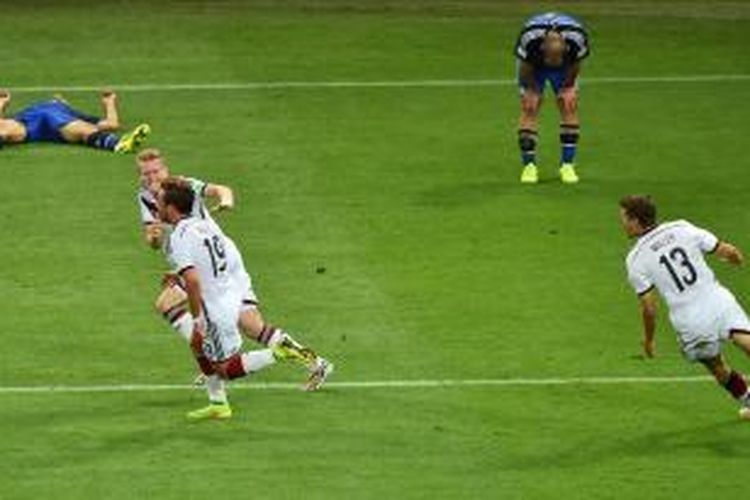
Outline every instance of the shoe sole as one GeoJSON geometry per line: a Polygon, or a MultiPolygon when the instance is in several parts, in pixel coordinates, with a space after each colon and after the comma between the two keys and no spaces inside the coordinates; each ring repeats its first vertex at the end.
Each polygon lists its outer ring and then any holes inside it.
{"type": "Polygon", "coordinates": [[[313,373],[303,389],[308,392],[312,392],[316,391],[321,388],[327,379],[334,371],[334,365],[331,363],[327,363],[322,372],[316,371],[314,374],[313,373]]]}
{"type": "Polygon", "coordinates": [[[129,138],[129,143],[128,147],[124,147],[120,149],[115,148],[115,152],[121,154],[126,154],[132,152],[141,145],[150,134],[151,130],[150,126],[146,124],[142,126],[136,127],[136,129],[133,133],[132,137],[129,138]]]}
{"type": "Polygon", "coordinates": [[[188,414],[186,417],[188,420],[196,422],[207,420],[226,420],[231,418],[233,414],[223,415],[198,416],[192,416],[188,414]]]}

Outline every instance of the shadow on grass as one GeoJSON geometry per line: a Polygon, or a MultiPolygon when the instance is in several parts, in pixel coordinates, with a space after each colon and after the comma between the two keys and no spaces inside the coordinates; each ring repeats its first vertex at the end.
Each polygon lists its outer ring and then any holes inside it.
{"type": "Polygon", "coordinates": [[[522,200],[531,197],[558,198],[577,197],[597,193],[597,184],[592,181],[586,182],[576,185],[563,185],[557,178],[543,178],[535,185],[523,185],[518,182],[505,179],[466,182],[434,187],[419,193],[415,201],[415,205],[443,208],[453,208],[479,205],[502,199],[506,202],[508,197],[517,197],[522,200]]]}
{"type": "Polygon", "coordinates": [[[514,457],[503,464],[502,469],[524,471],[529,470],[570,468],[574,469],[626,459],[640,459],[650,461],[655,459],[678,460],[682,457],[695,457],[708,454],[716,458],[728,459],[749,458],[750,453],[743,439],[739,439],[738,435],[748,423],[738,420],[724,420],[713,424],[672,431],[646,433],[639,436],[627,435],[590,439],[564,449],[553,449],[548,452],[538,454],[514,457]]]}
{"type": "Polygon", "coordinates": [[[414,202],[417,205],[424,206],[449,208],[481,204],[518,191],[518,187],[501,181],[494,180],[485,182],[467,182],[433,187],[418,194],[414,202]]]}

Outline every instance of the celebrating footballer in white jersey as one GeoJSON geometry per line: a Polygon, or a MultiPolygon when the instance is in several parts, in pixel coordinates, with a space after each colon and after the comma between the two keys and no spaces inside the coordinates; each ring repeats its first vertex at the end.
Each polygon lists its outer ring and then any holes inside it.
{"type": "MultiPolygon", "coordinates": [[[[189,215],[179,219],[166,245],[166,255],[176,274],[182,276],[191,269],[196,270],[200,288],[199,303],[197,309],[201,309],[207,323],[206,336],[202,350],[210,361],[219,361],[230,357],[238,351],[241,345],[238,323],[241,301],[243,290],[238,287],[236,277],[231,270],[241,268],[235,261],[238,257],[227,252],[228,238],[205,220],[189,215]]],[[[189,286],[188,279],[185,286],[189,286]]]]}
{"type": "Polygon", "coordinates": [[[647,357],[655,356],[654,340],[656,311],[655,289],[662,296],[669,309],[670,320],[677,334],[684,354],[689,360],[701,362],[714,376],[742,405],[739,415],[750,420],[750,394],[744,377],[728,365],[721,352],[721,343],[730,340],[750,356],[750,320],[731,292],[720,284],[705,259],[705,254],[714,254],[720,259],[736,265],[743,264],[743,256],[736,247],[720,240],[710,232],[683,220],[657,224],[656,207],[648,196],[627,196],[620,201],[620,216],[625,233],[638,240],[626,258],[628,279],[640,299],[644,330],[644,351],[647,357]]]}
{"type": "Polygon", "coordinates": [[[267,348],[259,351],[241,352],[242,340],[238,326],[243,290],[239,288],[235,273],[244,266],[234,260],[242,258],[227,251],[229,240],[217,227],[206,220],[191,215],[195,197],[194,191],[186,181],[178,179],[164,181],[158,204],[160,219],[175,226],[165,246],[167,257],[175,272],[182,278],[187,295],[192,322],[191,346],[201,369],[207,378],[210,405],[188,414],[189,418],[197,419],[212,418],[229,418],[232,414],[221,379],[232,379],[256,372],[274,363],[274,350],[267,348]]]}
{"type": "MultiPolygon", "coordinates": [[[[239,324],[241,331],[249,337],[268,347],[285,352],[290,357],[303,363],[309,371],[305,389],[310,390],[318,389],[332,369],[331,364],[312,350],[302,345],[282,330],[266,323],[260,312],[258,301],[252,287],[252,282],[245,268],[238,249],[231,239],[226,238],[224,242],[230,273],[236,283],[237,290],[241,290],[239,324]]],[[[160,152],[154,148],[141,151],[137,158],[140,187],[137,198],[146,241],[152,248],[159,249],[164,245],[171,230],[171,225],[162,220],[158,210],[158,197],[163,183],[169,176],[168,168],[160,152]]],[[[216,234],[225,235],[211,215],[214,211],[234,208],[234,195],[229,187],[205,182],[191,178],[182,178],[183,183],[190,188],[194,195],[190,215],[207,223],[216,234]],[[209,202],[214,206],[209,210],[209,202]]],[[[155,304],[157,310],[186,341],[190,341],[193,329],[193,319],[188,313],[186,293],[178,276],[170,273],[165,276],[164,285],[155,304]]]]}

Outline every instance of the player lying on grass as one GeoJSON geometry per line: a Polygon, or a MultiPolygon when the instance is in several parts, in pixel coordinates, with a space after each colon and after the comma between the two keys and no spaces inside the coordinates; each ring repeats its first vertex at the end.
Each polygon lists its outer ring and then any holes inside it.
{"type": "Polygon", "coordinates": [[[744,377],[729,366],[721,353],[721,342],[729,340],[750,356],[750,322],[745,312],[731,293],[718,282],[704,258],[704,254],[713,254],[719,259],[738,266],[743,263],[743,255],[735,246],[719,240],[711,233],[684,220],[657,223],[655,205],[649,197],[630,195],[620,201],[620,215],[622,226],[629,237],[638,239],[626,259],[628,279],[639,296],[644,329],[643,349],[647,358],[655,355],[654,337],[656,326],[656,289],[668,305],[672,325],[676,331],[684,354],[688,360],[701,362],[716,379],[742,405],[739,416],[750,420],[750,393],[744,377]]]}
{"type": "Polygon", "coordinates": [[[538,169],[536,165],[536,150],[538,139],[538,117],[542,103],[545,84],[549,82],[555,94],[560,116],[560,140],[562,149],[559,173],[562,181],[569,184],[577,183],[579,179],[575,171],[574,162],[579,134],[577,78],[581,67],[581,61],[589,55],[588,37],[583,25],[573,17],[557,13],[548,13],[534,16],[527,20],[518,38],[515,48],[515,54],[518,60],[518,78],[521,100],[521,110],[519,122],[519,143],[523,166],[521,183],[538,183],[538,169]]]}
{"type": "MultiPolygon", "coordinates": [[[[239,329],[241,309],[248,290],[247,276],[242,259],[234,244],[211,219],[193,215],[197,195],[190,182],[181,178],[171,178],[164,181],[158,197],[159,218],[173,227],[166,246],[168,259],[175,272],[182,280],[187,296],[192,326],[190,345],[201,369],[206,376],[210,402],[209,406],[189,413],[190,419],[228,418],[232,413],[222,381],[243,377],[273,364],[276,358],[299,357],[302,353],[294,346],[282,341],[273,347],[255,351],[241,352],[242,340],[239,329]]],[[[329,364],[326,375],[333,367],[329,364]]]]}
{"type": "Polygon", "coordinates": [[[5,118],[5,112],[11,100],[11,94],[6,90],[0,90],[0,148],[4,145],[37,142],[84,144],[93,148],[113,151],[119,153],[128,153],[134,151],[145,139],[150,132],[150,127],[146,124],[140,124],[127,134],[120,136],[115,133],[120,127],[117,105],[117,95],[111,91],[102,91],[101,100],[104,116],[100,118],[88,115],[73,108],[59,96],[50,100],[28,106],[9,118],[5,118]]]}
{"type": "MultiPolygon", "coordinates": [[[[239,252],[232,240],[227,238],[226,251],[238,258],[231,260],[242,267],[232,274],[239,282],[238,287],[244,291],[239,319],[239,327],[250,338],[270,348],[282,347],[293,354],[292,358],[301,361],[309,371],[306,390],[315,390],[321,385],[333,368],[332,364],[295,340],[286,332],[266,322],[260,312],[257,298],[252,288],[252,282],[242,263],[239,252]]],[[[169,169],[160,152],[155,149],[145,149],[136,157],[140,182],[137,200],[139,204],[145,239],[152,248],[159,249],[164,245],[170,228],[160,216],[158,210],[158,195],[162,188],[162,183],[169,177],[169,169]]],[[[188,313],[187,295],[181,280],[169,274],[155,304],[156,309],[185,340],[190,341],[193,329],[193,319],[188,313]]],[[[221,234],[221,230],[212,217],[207,201],[212,201],[216,210],[234,208],[234,198],[232,190],[226,186],[208,183],[192,178],[184,178],[185,183],[194,191],[194,204],[191,211],[192,216],[205,220],[221,234]]]]}

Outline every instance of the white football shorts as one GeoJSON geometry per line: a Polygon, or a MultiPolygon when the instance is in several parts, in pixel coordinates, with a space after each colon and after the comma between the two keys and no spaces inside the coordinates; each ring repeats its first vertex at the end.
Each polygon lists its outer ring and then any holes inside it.
{"type": "Polygon", "coordinates": [[[750,332],[750,321],[746,313],[731,293],[722,286],[717,292],[695,305],[700,308],[698,313],[693,315],[686,324],[681,325],[678,335],[683,353],[689,361],[698,361],[715,357],[719,355],[722,343],[730,338],[733,332],[738,331],[750,332]]]}

